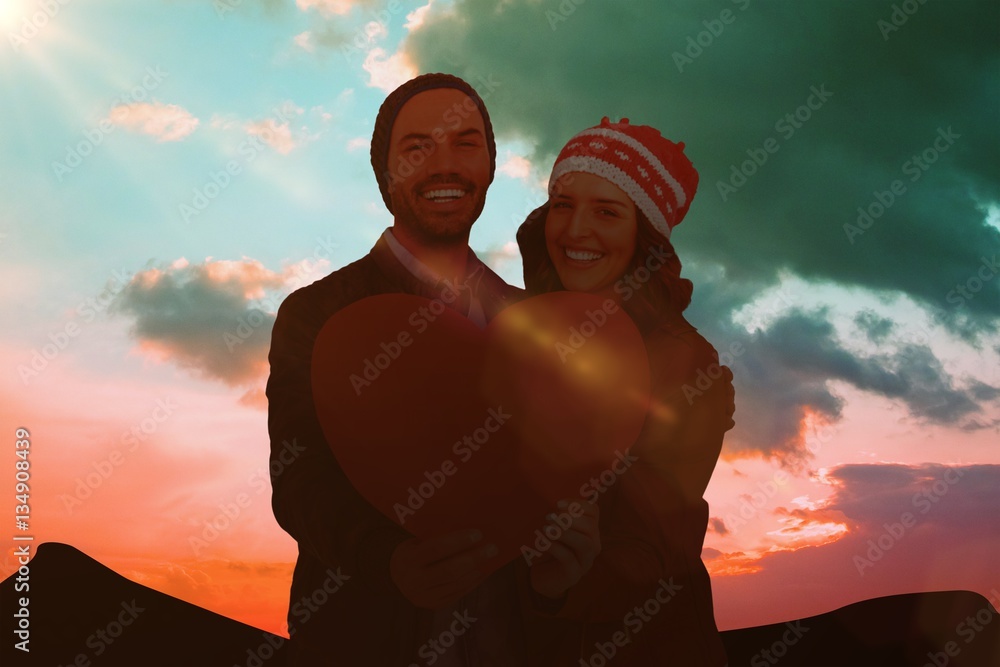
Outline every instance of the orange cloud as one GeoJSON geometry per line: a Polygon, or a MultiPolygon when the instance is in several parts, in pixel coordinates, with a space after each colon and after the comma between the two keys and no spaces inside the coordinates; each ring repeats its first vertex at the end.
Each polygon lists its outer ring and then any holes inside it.
{"type": "Polygon", "coordinates": [[[265,405],[259,394],[259,384],[267,374],[267,353],[270,343],[270,332],[278,306],[284,297],[281,292],[302,284],[314,265],[307,260],[288,266],[281,272],[272,271],[256,260],[245,258],[239,261],[207,260],[201,265],[178,261],[169,266],[140,271],[117,296],[110,310],[133,319],[131,334],[137,341],[139,351],[158,361],[170,361],[205,377],[222,381],[231,386],[243,386],[249,388],[242,403],[258,407],[265,405]]]}
{"type": "Polygon", "coordinates": [[[748,554],[742,551],[730,552],[723,552],[710,548],[703,549],[702,558],[711,577],[733,576],[757,573],[761,568],[758,563],[760,556],[755,554],[748,554]]]}
{"type": "Polygon", "coordinates": [[[257,136],[265,143],[281,154],[287,154],[296,148],[298,144],[293,137],[288,123],[278,123],[273,119],[269,118],[261,121],[251,122],[246,125],[247,132],[252,136],[257,136]]]}
{"type": "Polygon", "coordinates": [[[178,105],[155,102],[149,103],[134,103],[115,106],[109,114],[109,120],[116,125],[156,137],[158,142],[178,141],[191,134],[198,126],[200,120],[178,105]]]}
{"type": "Polygon", "coordinates": [[[532,167],[531,162],[522,156],[514,155],[510,155],[509,158],[497,167],[497,171],[510,177],[523,180],[527,180],[530,176],[532,167]]]}
{"type": "Polygon", "coordinates": [[[406,15],[407,22],[404,25],[404,29],[411,32],[420,28],[426,20],[427,15],[431,8],[434,0],[428,0],[427,4],[419,7],[406,15]]]}
{"type": "Polygon", "coordinates": [[[705,550],[702,555],[712,576],[717,619],[722,629],[804,617],[872,597],[930,590],[965,589],[986,594],[995,583],[994,555],[999,547],[1000,521],[995,510],[1000,499],[1000,464],[973,464],[954,466],[926,463],[922,464],[843,464],[821,472],[816,479],[834,490],[830,497],[814,502],[802,496],[792,500],[793,508],[781,507],[772,513],[780,518],[781,528],[770,532],[754,546],[705,550]],[[768,599],[766,609],[758,601],[768,599]]]}
{"type": "Polygon", "coordinates": [[[362,67],[369,75],[369,86],[379,88],[388,93],[392,91],[403,83],[417,75],[418,71],[415,65],[403,50],[390,55],[383,48],[373,48],[367,54],[362,67]]]}
{"type": "Polygon", "coordinates": [[[371,6],[373,3],[369,0],[296,0],[296,5],[300,10],[305,11],[315,8],[322,14],[331,15],[343,15],[348,13],[355,7],[371,6]]]}
{"type": "Polygon", "coordinates": [[[305,51],[311,52],[315,52],[315,44],[313,41],[312,33],[309,31],[305,31],[296,35],[293,39],[294,43],[305,51]]]}

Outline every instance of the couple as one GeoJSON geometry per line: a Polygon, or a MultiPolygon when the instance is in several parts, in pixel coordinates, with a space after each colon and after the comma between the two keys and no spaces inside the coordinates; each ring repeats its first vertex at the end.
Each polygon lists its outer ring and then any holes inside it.
{"type": "MultiPolygon", "coordinates": [[[[273,508],[279,524],[299,543],[288,614],[291,664],[389,667],[438,666],[723,665],[726,660],[713,615],[709,577],[700,556],[709,514],[703,496],[733,414],[730,373],[696,397],[686,394],[700,372],[719,377],[716,351],[681,317],[693,291],[669,242],[670,231],[688,211],[699,177],[681,149],[651,128],[607,121],[574,136],[558,155],[549,183],[549,199],[518,229],[527,293],[507,285],[468,248],[469,229],[481,213],[497,160],[490,117],[480,96],[464,80],[445,74],[425,74],[405,83],[388,96],[377,115],[371,148],[372,164],[384,201],[395,219],[368,255],[287,297],[273,327],[268,386],[273,508]],[[597,502],[578,502],[582,509],[545,555],[529,564],[520,558],[486,576],[478,570],[493,554],[473,529],[421,541],[376,510],[357,493],[332,454],[316,416],[310,382],[312,349],[318,333],[332,313],[371,295],[402,292],[436,299],[445,284],[468,286],[450,306],[482,327],[505,307],[527,296],[558,290],[580,291],[612,299],[636,322],[647,347],[652,387],[649,415],[631,452],[637,461],[597,502]],[[280,458],[290,441],[303,451],[291,464],[280,458]]],[[[433,391],[433,377],[413,392],[433,391]]]]}

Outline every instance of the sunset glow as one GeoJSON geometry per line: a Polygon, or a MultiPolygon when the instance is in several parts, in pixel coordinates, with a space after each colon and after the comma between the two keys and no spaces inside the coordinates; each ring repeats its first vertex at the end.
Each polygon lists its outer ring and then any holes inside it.
{"type": "MultiPolygon", "coordinates": [[[[878,28],[893,9],[879,3],[726,3],[736,20],[694,57],[684,51],[718,10],[648,1],[627,12],[617,3],[573,3],[506,1],[491,6],[459,0],[380,2],[354,0],[218,3],[0,0],[0,313],[0,425],[3,498],[11,497],[14,429],[31,431],[31,530],[36,542],[65,541],[134,581],[260,628],[283,634],[296,544],[272,516],[266,386],[272,324],[287,295],[364,256],[391,221],[374,178],[369,151],[374,119],[388,91],[418,72],[453,72],[480,90],[497,135],[497,170],[469,247],[511,285],[524,285],[515,233],[528,214],[546,200],[545,184],[556,152],[575,133],[607,116],[655,126],[684,148],[701,175],[698,194],[670,240],[694,289],[685,317],[711,342],[735,376],[737,413],[705,496],[710,508],[703,557],[711,576],[718,624],[727,629],[800,618],[882,595],[961,588],[987,595],[996,587],[1000,537],[1000,200],[996,174],[998,100],[996,2],[926,3],[888,38],[878,28]],[[624,23],[629,39],[610,38],[607,27],[624,23]],[[807,102],[824,84],[832,94],[821,104],[807,102]]],[[[572,368],[602,390],[622,361],[613,352],[572,368]]],[[[9,529],[2,543],[4,578],[17,569],[9,529]]],[[[716,380],[705,376],[686,389],[691,405],[716,380]]],[[[644,402],[647,394],[617,380],[626,401],[644,402]]],[[[680,417],[655,400],[649,411],[663,422],[680,417]]],[[[535,345],[553,346],[559,337],[531,329],[535,345]]]]}

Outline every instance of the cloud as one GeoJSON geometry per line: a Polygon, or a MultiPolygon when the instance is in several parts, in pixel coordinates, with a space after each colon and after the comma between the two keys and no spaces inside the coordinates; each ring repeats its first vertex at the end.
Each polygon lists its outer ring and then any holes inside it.
{"type": "Polygon", "coordinates": [[[754,284],[771,284],[782,270],[813,280],[908,295],[924,307],[940,309],[939,320],[970,338],[996,331],[1000,308],[1000,279],[982,280],[972,299],[963,297],[955,288],[977,284],[975,277],[1000,249],[1000,231],[986,223],[988,205],[1000,202],[1000,126],[995,121],[1000,83],[994,72],[998,51],[992,27],[1000,18],[1000,6],[988,0],[922,5],[900,30],[883,39],[877,21],[889,18],[889,7],[875,3],[812,3],[807,6],[733,2],[728,8],[736,18],[713,37],[703,22],[718,20],[718,11],[693,3],[555,3],[528,0],[459,0],[446,8],[433,7],[421,28],[407,35],[403,50],[422,71],[450,71],[472,82],[488,76],[500,85],[487,102],[498,135],[529,138],[537,148],[531,162],[547,166],[568,137],[610,115],[657,127],[668,137],[682,142],[701,175],[700,191],[676,237],[682,257],[719,262],[733,275],[754,284]],[[862,235],[849,239],[845,229],[897,179],[906,189],[862,235]],[[743,184],[723,200],[718,188],[756,154],[770,137],[778,146],[743,184]],[[693,43],[691,63],[674,60],[688,48],[693,43]]]}
{"type": "Polygon", "coordinates": [[[179,141],[192,133],[198,126],[199,120],[180,106],[155,102],[149,103],[135,103],[118,105],[112,108],[109,115],[109,120],[116,125],[156,137],[159,142],[179,141]]]}
{"type": "MultiPolygon", "coordinates": [[[[401,10],[396,4],[378,13],[370,12],[368,21],[348,32],[344,27],[341,17],[350,13],[356,7],[372,9],[379,4],[374,0],[297,0],[297,5],[302,11],[317,10],[318,16],[314,17],[313,28],[294,36],[294,42],[300,48],[311,53],[316,53],[320,50],[338,49],[343,57],[352,65],[360,64],[368,76],[367,85],[389,92],[416,75],[418,71],[407,54],[401,51],[390,53],[379,44],[389,36],[387,21],[401,10]]],[[[419,29],[423,24],[432,2],[407,13],[405,29],[411,31],[419,29]]]]}
{"type": "Polygon", "coordinates": [[[869,535],[885,531],[884,523],[898,521],[903,513],[909,512],[921,518],[920,525],[934,525],[943,530],[977,530],[995,537],[1000,535],[1000,515],[992,510],[1000,506],[1000,465],[990,464],[952,466],[936,463],[906,464],[850,464],[838,466],[827,471],[823,479],[835,489],[834,495],[822,505],[821,512],[839,511],[850,523],[854,533],[869,535]]]}
{"type": "Polygon", "coordinates": [[[969,589],[985,594],[996,585],[993,556],[1000,547],[1000,465],[975,464],[948,466],[932,463],[908,465],[887,463],[841,465],[822,472],[818,480],[833,490],[826,500],[804,507],[780,508],[774,512],[786,520],[786,525],[808,527],[838,522],[847,529],[821,546],[789,547],[784,539],[728,552],[721,548],[706,549],[703,556],[713,576],[713,593],[723,603],[716,613],[721,627],[783,620],[761,610],[758,599],[765,593],[774,606],[790,617],[804,617],[859,600],[922,590],[969,589]]]}
{"type": "Polygon", "coordinates": [[[347,141],[346,148],[349,152],[365,149],[366,150],[370,149],[370,138],[366,137],[354,137],[347,141]]]}
{"type": "Polygon", "coordinates": [[[312,33],[309,31],[304,31],[296,35],[293,39],[294,43],[305,51],[311,52],[315,52],[315,45],[313,41],[312,33]]]}
{"type": "Polygon", "coordinates": [[[363,68],[369,75],[368,86],[379,88],[388,93],[417,74],[418,71],[405,52],[399,52],[389,55],[384,48],[374,47],[367,54],[364,60],[363,68]]]}
{"type": "Polygon", "coordinates": [[[421,6],[407,14],[404,29],[411,32],[420,28],[425,23],[427,16],[433,5],[433,0],[428,0],[427,4],[421,6]]]}
{"type": "Polygon", "coordinates": [[[350,13],[355,7],[368,8],[372,7],[376,4],[375,0],[296,0],[296,4],[299,9],[303,11],[308,11],[314,8],[324,15],[334,15],[341,16],[350,13]]]}
{"type": "Polygon", "coordinates": [[[882,343],[895,327],[894,322],[890,319],[882,317],[870,310],[866,310],[857,314],[854,321],[873,343],[882,343]]]}
{"type": "Polygon", "coordinates": [[[316,53],[320,48],[327,49],[337,49],[347,46],[353,38],[363,42],[367,38],[365,29],[356,30],[354,36],[346,32],[340,23],[330,22],[319,19],[315,19],[312,28],[302,32],[293,37],[293,42],[300,48],[311,53],[316,53]]]}
{"type": "Polygon", "coordinates": [[[483,250],[476,252],[478,257],[493,270],[499,272],[512,263],[520,265],[520,254],[516,241],[509,241],[505,243],[491,246],[483,250]]]}
{"type": "MultiPolygon", "coordinates": [[[[835,382],[844,382],[870,394],[902,403],[913,417],[925,423],[963,427],[976,422],[972,418],[983,413],[983,403],[996,399],[998,389],[977,380],[961,380],[948,371],[927,344],[902,343],[893,350],[886,345],[868,356],[848,349],[835,330],[825,309],[809,312],[794,307],[775,319],[767,328],[748,333],[732,325],[717,326],[718,334],[710,334],[710,340],[731,340],[729,347],[720,346],[723,362],[731,361],[738,389],[737,437],[727,439],[726,452],[732,456],[759,453],[794,464],[810,458],[806,445],[809,422],[830,423],[840,420],[845,401],[836,393],[835,382]]],[[[881,323],[864,320],[878,331],[884,343],[889,332],[881,323]]]]}
{"type": "Polygon", "coordinates": [[[274,293],[290,288],[305,272],[307,261],[290,266],[280,272],[271,271],[255,260],[245,258],[240,261],[207,260],[199,265],[180,260],[167,267],[150,269],[137,273],[112,303],[111,310],[133,320],[131,335],[138,342],[140,350],[148,355],[193,371],[202,377],[221,381],[231,386],[250,387],[242,401],[249,405],[259,406],[260,398],[257,385],[266,375],[270,334],[280,297],[274,293]]]}
{"type": "MultiPolygon", "coordinates": [[[[317,138],[319,134],[310,134],[308,125],[302,124],[293,129],[292,123],[304,116],[305,110],[290,100],[286,100],[271,109],[270,117],[257,120],[244,120],[233,114],[216,114],[211,117],[210,128],[226,131],[241,130],[251,137],[255,137],[279,153],[286,155],[304,144],[317,138]]],[[[333,117],[320,106],[314,106],[311,110],[312,120],[321,123],[327,123],[333,117]]]]}
{"type": "Polygon", "coordinates": [[[730,532],[726,526],[724,520],[713,516],[709,521],[708,530],[724,536],[730,532]]]}
{"type": "Polygon", "coordinates": [[[298,144],[293,137],[288,123],[278,123],[273,119],[267,119],[248,123],[245,128],[249,135],[258,137],[265,143],[281,154],[287,154],[296,148],[298,144]]]}
{"type": "Polygon", "coordinates": [[[531,162],[527,159],[521,156],[512,154],[501,164],[497,166],[497,171],[510,177],[527,181],[530,177],[532,168],[531,162]]]}

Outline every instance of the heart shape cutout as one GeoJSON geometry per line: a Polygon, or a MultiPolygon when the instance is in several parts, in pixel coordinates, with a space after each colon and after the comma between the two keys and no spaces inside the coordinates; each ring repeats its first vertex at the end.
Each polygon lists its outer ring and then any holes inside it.
{"type": "Polygon", "coordinates": [[[359,300],[332,315],[317,335],[312,358],[312,389],[319,422],[339,464],[358,492],[382,513],[420,539],[466,529],[481,529],[485,543],[497,544],[498,554],[483,569],[496,570],[532,544],[558,499],[600,493],[600,478],[638,438],[649,406],[649,366],[643,339],[630,318],[612,302],[582,292],[556,292],[527,299],[505,309],[483,330],[439,301],[406,294],[383,294],[359,300]]]}

